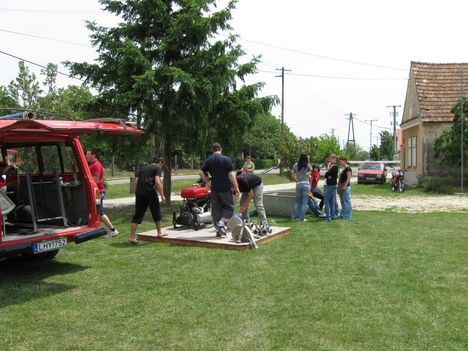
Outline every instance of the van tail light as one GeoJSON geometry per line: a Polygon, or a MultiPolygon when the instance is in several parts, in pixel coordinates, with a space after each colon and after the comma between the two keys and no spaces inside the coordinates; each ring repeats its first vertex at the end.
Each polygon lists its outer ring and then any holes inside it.
{"type": "Polygon", "coordinates": [[[96,205],[96,206],[100,206],[100,198],[101,196],[98,188],[94,188],[95,201],[96,205]]]}

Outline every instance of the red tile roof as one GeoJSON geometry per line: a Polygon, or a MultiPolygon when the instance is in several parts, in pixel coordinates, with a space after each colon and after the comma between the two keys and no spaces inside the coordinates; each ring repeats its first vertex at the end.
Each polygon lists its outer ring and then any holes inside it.
{"type": "Polygon", "coordinates": [[[447,63],[441,64],[429,63],[411,62],[411,74],[414,79],[416,86],[419,105],[421,113],[420,117],[422,122],[452,122],[454,115],[450,112],[453,107],[461,97],[461,72],[463,69],[464,92],[464,96],[468,96],[468,63],[447,63]]]}

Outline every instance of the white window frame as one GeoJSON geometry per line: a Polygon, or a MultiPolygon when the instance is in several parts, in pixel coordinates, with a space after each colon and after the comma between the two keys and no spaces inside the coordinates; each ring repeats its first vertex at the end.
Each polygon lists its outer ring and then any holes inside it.
{"type": "Polygon", "coordinates": [[[407,151],[407,166],[416,168],[417,164],[417,136],[407,137],[407,145],[408,143],[407,151]]]}

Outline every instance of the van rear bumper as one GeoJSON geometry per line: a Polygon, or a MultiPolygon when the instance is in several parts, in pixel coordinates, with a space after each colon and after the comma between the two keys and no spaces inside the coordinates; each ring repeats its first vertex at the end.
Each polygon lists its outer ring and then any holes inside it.
{"type": "Polygon", "coordinates": [[[106,229],[101,227],[82,233],[76,235],[74,241],[77,244],[79,244],[92,239],[102,236],[106,234],[106,229]]]}
{"type": "MultiPolygon", "coordinates": [[[[32,254],[34,242],[28,241],[30,242],[25,242],[6,245],[0,247],[0,259],[13,256],[20,254],[32,254]]],[[[106,234],[106,229],[101,227],[99,228],[95,228],[78,234],[73,237],[76,244],[79,244],[95,238],[97,238],[106,234]]]]}

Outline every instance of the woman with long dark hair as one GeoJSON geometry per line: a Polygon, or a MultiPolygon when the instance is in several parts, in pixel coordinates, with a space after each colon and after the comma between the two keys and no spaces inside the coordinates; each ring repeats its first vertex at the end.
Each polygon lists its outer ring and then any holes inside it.
{"type": "Polygon", "coordinates": [[[309,188],[310,188],[310,183],[308,177],[309,172],[311,171],[311,167],[308,156],[305,154],[301,154],[298,160],[298,162],[293,165],[292,173],[292,177],[296,182],[296,197],[291,216],[292,220],[298,219],[301,221],[305,221],[305,215],[307,208],[309,188]]]}

